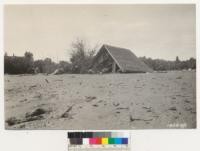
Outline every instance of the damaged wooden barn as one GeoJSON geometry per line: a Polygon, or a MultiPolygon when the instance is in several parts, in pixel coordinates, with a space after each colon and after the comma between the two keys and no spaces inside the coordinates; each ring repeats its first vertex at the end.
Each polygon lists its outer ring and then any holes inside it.
{"type": "Polygon", "coordinates": [[[108,45],[103,45],[98,52],[93,61],[93,63],[92,70],[97,73],[99,72],[106,73],[112,72],[114,73],[118,72],[119,73],[141,73],[150,72],[154,71],[145,64],[145,63],[138,59],[134,53],[128,49],[122,48],[117,47],[108,45]]]}

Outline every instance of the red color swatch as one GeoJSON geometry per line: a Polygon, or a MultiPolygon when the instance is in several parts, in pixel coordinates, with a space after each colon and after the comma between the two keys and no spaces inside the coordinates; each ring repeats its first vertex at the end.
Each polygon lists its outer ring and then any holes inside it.
{"type": "Polygon", "coordinates": [[[100,138],[90,138],[89,141],[90,146],[91,145],[95,145],[102,144],[102,139],[100,138]]]}

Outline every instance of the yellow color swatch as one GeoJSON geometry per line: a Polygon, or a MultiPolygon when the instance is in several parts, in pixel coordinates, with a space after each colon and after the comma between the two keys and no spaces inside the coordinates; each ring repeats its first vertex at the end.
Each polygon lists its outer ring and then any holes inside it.
{"type": "Polygon", "coordinates": [[[102,145],[107,145],[108,143],[108,138],[102,138],[102,145]]]}

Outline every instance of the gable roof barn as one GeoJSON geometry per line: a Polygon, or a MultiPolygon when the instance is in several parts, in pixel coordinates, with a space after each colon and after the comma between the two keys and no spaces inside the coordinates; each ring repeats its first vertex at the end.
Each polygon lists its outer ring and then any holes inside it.
{"type": "Polygon", "coordinates": [[[139,59],[137,57],[131,50],[123,48],[107,45],[104,44],[100,49],[96,56],[95,56],[93,64],[96,66],[95,64],[103,63],[102,62],[106,60],[104,58],[103,60],[101,56],[106,54],[111,58],[112,58],[113,63],[112,64],[112,72],[116,72],[116,69],[120,70],[122,72],[128,72],[137,73],[141,72],[142,73],[146,72],[150,72],[154,71],[143,62],[139,59]]]}

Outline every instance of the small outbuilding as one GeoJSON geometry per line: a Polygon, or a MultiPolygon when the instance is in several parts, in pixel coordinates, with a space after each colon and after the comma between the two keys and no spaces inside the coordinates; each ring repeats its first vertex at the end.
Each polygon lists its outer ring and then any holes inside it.
{"type": "Polygon", "coordinates": [[[139,73],[152,72],[154,71],[143,62],[139,59],[138,59],[134,53],[128,49],[118,47],[107,45],[104,44],[100,49],[96,55],[93,61],[92,69],[94,72],[98,72],[107,73],[111,72],[116,73],[114,72],[131,73],[139,73]]]}

